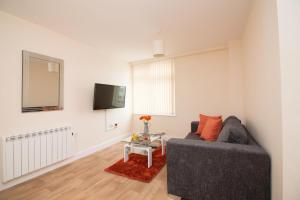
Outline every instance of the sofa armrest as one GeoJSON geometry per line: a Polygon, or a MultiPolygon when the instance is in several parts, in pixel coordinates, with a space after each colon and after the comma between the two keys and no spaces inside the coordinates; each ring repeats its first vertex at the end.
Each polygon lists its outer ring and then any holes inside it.
{"type": "Polygon", "coordinates": [[[170,139],[167,143],[167,168],[168,192],[175,195],[190,199],[207,199],[212,200],[216,199],[231,200],[237,199],[270,200],[270,158],[262,147],[251,145],[245,145],[217,142],[208,142],[199,140],[177,139],[170,139]]]}
{"type": "Polygon", "coordinates": [[[191,124],[191,132],[193,133],[197,131],[199,123],[199,121],[192,121],[191,124]]]}

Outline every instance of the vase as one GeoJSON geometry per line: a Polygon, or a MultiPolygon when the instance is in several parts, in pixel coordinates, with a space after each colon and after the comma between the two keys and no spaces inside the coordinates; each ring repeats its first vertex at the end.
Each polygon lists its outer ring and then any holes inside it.
{"type": "Polygon", "coordinates": [[[144,134],[149,134],[149,126],[148,122],[144,122],[144,134]]]}

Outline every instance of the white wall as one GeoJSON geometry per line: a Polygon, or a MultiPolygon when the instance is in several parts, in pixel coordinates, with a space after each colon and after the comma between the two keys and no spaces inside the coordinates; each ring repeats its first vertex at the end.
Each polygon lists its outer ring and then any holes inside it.
{"type": "MultiPolygon", "coordinates": [[[[175,107],[176,115],[175,117],[161,116],[154,116],[150,126],[150,131],[165,131],[169,136],[176,137],[182,137],[186,136],[190,129],[190,122],[194,120],[198,120],[199,113],[203,113],[211,115],[217,115],[221,114],[225,118],[229,115],[234,114],[241,118],[243,118],[241,102],[240,101],[240,97],[233,98],[229,95],[237,95],[241,93],[241,89],[240,87],[230,89],[233,84],[243,85],[239,83],[240,77],[234,77],[236,81],[230,82],[230,76],[233,75],[241,76],[237,70],[234,74],[229,70],[239,68],[237,63],[233,64],[229,62],[229,51],[226,47],[225,49],[189,56],[175,58],[175,94],[176,98],[175,107]],[[230,101],[233,99],[238,102],[234,110],[232,108],[233,102],[230,101]]],[[[143,124],[138,119],[139,116],[134,116],[133,125],[133,130],[138,131],[143,131],[143,124]]],[[[235,58],[239,57],[238,53],[239,45],[237,41],[232,47],[236,48],[230,57],[235,58]]]]}
{"type": "Polygon", "coordinates": [[[0,120],[0,136],[13,134],[24,133],[29,130],[34,130],[46,128],[51,128],[63,125],[71,125],[74,130],[78,135],[77,139],[78,143],[77,150],[81,151],[98,144],[127,133],[131,131],[131,120],[132,116],[131,101],[131,69],[127,63],[108,56],[100,55],[95,49],[72,40],[64,36],[10,15],[0,12],[0,83],[1,87],[0,94],[1,109],[0,120]],[[31,113],[21,113],[22,64],[22,50],[27,50],[46,55],[63,59],[64,61],[64,111],[58,111],[31,113]],[[120,109],[110,110],[108,114],[108,120],[115,120],[119,122],[119,128],[115,130],[107,132],[105,130],[105,111],[92,111],[93,97],[93,88],[95,82],[123,85],[127,86],[126,108],[120,109]]]}
{"type": "Polygon", "coordinates": [[[290,200],[299,199],[300,193],[299,189],[300,181],[299,168],[300,170],[300,153],[299,149],[300,139],[299,129],[300,115],[300,77],[299,79],[300,71],[300,0],[277,0],[279,32],[281,69],[282,89],[282,112],[283,134],[283,199],[290,200]]]}
{"type": "Polygon", "coordinates": [[[255,0],[253,3],[243,37],[244,77],[245,85],[244,92],[245,116],[246,124],[248,128],[258,141],[268,152],[271,156],[272,164],[272,200],[278,200],[282,199],[282,137],[281,114],[281,94],[280,69],[277,19],[276,6],[276,1],[264,0],[255,0]]]}
{"type": "Polygon", "coordinates": [[[243,67],[242,50],[241,41],[239,40],[233,40],[235,41],[230,41],[228,44],[228,50],[229,72],[229,95],[230,111],[232,115],[236,115],[237,116],[244,122],[244,91],[243,93],[244,86],[243,67]]]}

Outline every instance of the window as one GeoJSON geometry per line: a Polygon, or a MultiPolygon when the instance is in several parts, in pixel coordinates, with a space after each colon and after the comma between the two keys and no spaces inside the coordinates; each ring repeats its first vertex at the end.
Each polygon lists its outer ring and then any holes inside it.
{"type": "Polygon", "coordinates": [[[134,114],[139,114],[162,115],[167,115],[171,116],[175,115],[175,74],[174,63],[173,59],[164,60],[145,64],[133,65],[133,92],[134,110],[134,114]]]}

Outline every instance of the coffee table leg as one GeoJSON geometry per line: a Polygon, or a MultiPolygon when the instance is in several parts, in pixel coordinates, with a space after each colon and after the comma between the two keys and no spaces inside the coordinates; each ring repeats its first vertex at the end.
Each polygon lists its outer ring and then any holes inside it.
{"type": "Polygon", "coordinates": [[[129,158],[129,148],[126,144],[124,147],[124,162],[127,162],[129,158]]]}
{"type": "Polygon", "coordinates": [[[162,155],[166,154],[165,153],[165,146],[163,137],[161,137],[161,141],[162,155]]]}
{"type": "Polygon", "coordinates": [[[149,169],[152,165],[152,148],[148,148],[147,151],[148,156],[147,154],[148,157],[148,167],[149,169]]]}

